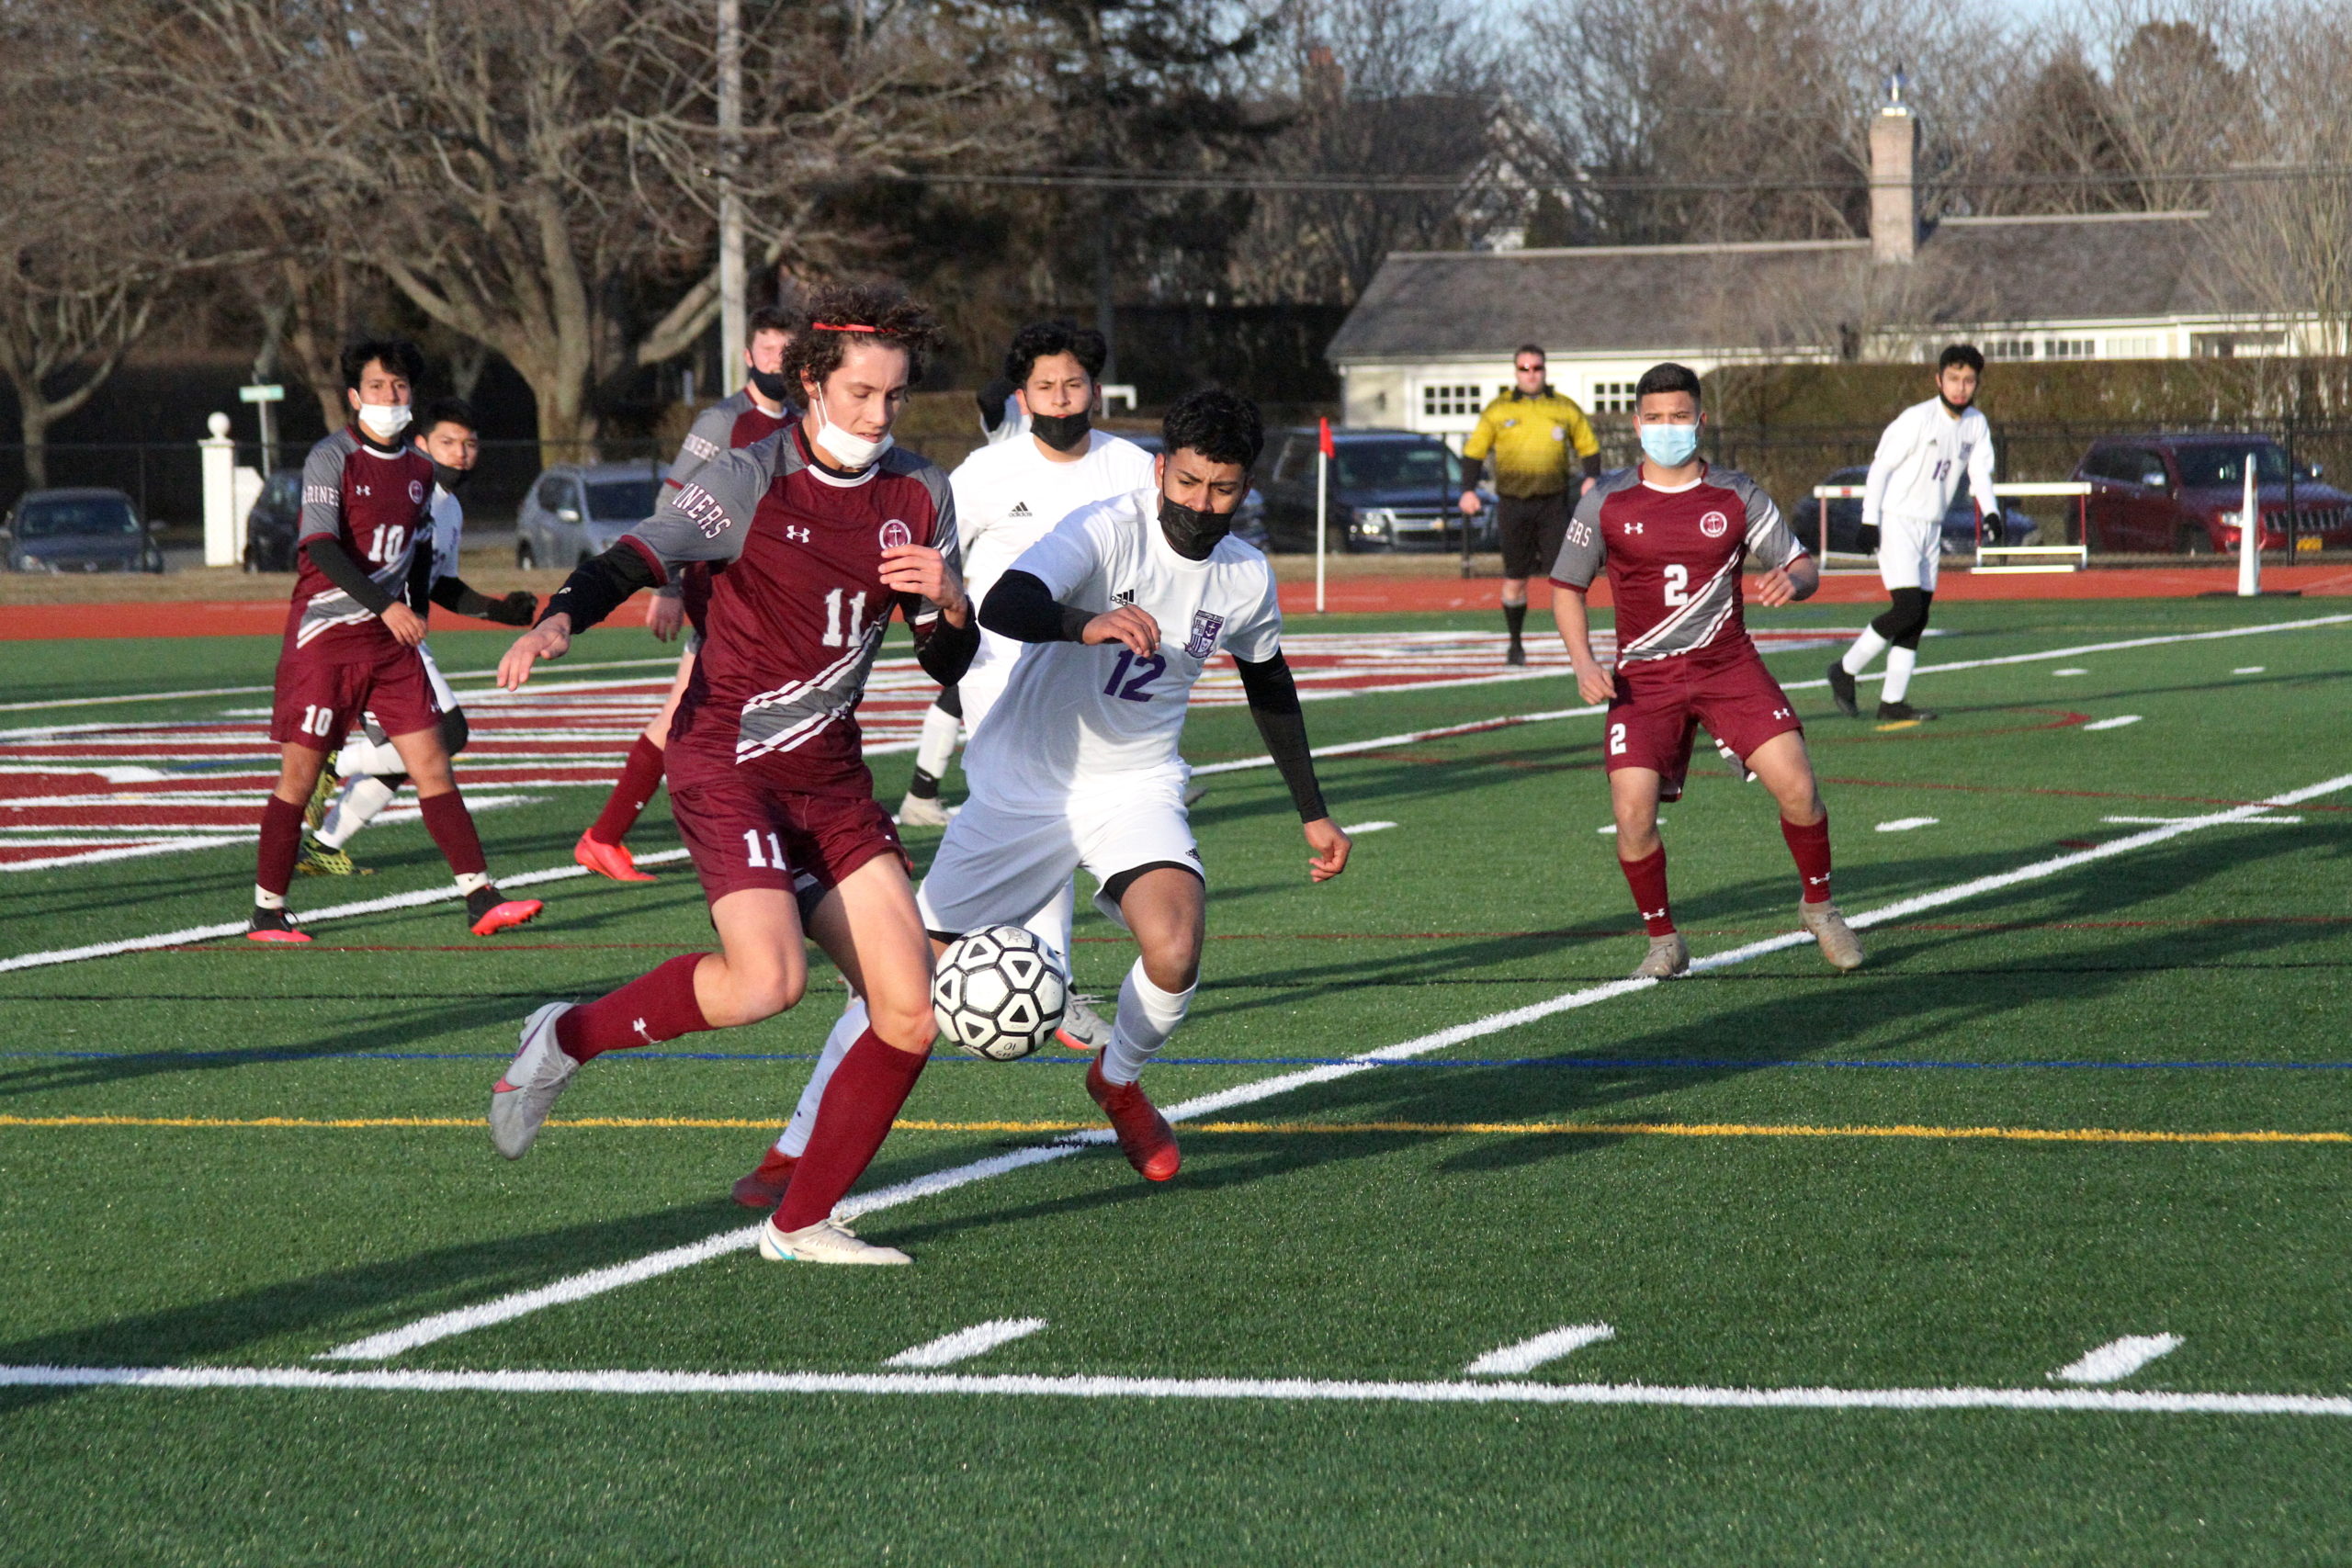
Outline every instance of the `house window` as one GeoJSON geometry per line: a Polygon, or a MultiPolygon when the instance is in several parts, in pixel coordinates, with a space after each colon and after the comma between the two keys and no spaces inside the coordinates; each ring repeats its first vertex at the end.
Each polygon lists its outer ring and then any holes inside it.
{"type": "Polygon", "coordinates": [[[1636,382],[1628,381],[1614,382],[1595,382],[1592,389],[1591,412],[1602,413],[1622,413],[1634,412],[1636,382]]]}
{"type": "Polygon", "coordinates": [[[2112,359],[2140,359],[2162,357],[2161,340],[2154,336],[2129,336],[2125,337],[2112,337],[2107,340],[2105,357],[2112,359]]]}
{"type": "Polygon", "coordinates": [[[2095,357],[2095,340],[2082,339],[2050,339],[2043,342],[2044,357],[2052,360],[2074,359],[2090,359],[2095,357]]]}
{"type": "Polygon", "coordinates": [[[1984,344],[1984,352],[1989,361],[2026,361],[2034,358],[2035,347],[2033,339],[1994,339],[1984,344]]]}
{"type": "Polygon", "coordinates": [[[1425,385],[1422,389],[1422,413],[1425,418],[1454,417],[1478,414],[1484,406],[1479,387],[1476,384],[1450,384],[1446,385],[1425,385]]]}

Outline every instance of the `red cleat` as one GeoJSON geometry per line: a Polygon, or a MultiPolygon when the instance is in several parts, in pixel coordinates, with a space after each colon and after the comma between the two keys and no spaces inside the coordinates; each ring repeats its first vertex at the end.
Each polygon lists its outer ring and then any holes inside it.
{"type": "Polygon", "coordinates": [[[797,1160],[797,1156],[783,1155],[771,1145],[754,1171],[738,1179],[731,1188],[732,1200],[745,1207],[761,1210],[773,1210],[782,1202],[797,1160]]]}
{"type": "Polygon", "coordinates": [[[605,877],[620,882],[654,882],[657,878],[636,868],[631,853],[624,845],[604,843],[584,831],[573,849],[575,863],[605,877]]]}
{"type": "Polygon", "coordinates": [[[1170,1124],[1148,1100],[1139,1084],[1113,1085],[1102,1077],[1102,1058],[1098,1055],[1086,1075],[1086,1089],[1111,1120],[1120,1148],[1138,1173],[1152,1181],[1167,1181],[1178,1173],[1182,1155],[1170,1124]]]}
{"type": "Polygon", "coordinates": [[[498,899],[494,889],[483,889],[469,900],[470,931],[474,935],[485,937],[528,922],[543,910],[543,902],[536,899],[498,899]],[[488,906],[477,908],[477,902],[488,906]]]}
{"type": "Polygon", "coordinates": [[[287,911],[283,908],[270,909],[255,908],[250,921],[246,939],[259,942],[300,944],[309,942],[312,940],[308,934],[294,927],[287,911]]]}

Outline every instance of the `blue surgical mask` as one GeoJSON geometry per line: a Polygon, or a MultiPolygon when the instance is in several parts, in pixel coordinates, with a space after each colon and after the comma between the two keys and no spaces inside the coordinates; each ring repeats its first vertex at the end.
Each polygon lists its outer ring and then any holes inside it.
{"type": "Polygon", "coordinates": [[[1645,455],[1649,460],[1664,468],[1678,468],[1690,461],[1697,452],[1699,444],[1699,427],[1695,423],[1690,424],[1669,423],[1644,423],[1638,426],[1639,440],[1645,455]]]}

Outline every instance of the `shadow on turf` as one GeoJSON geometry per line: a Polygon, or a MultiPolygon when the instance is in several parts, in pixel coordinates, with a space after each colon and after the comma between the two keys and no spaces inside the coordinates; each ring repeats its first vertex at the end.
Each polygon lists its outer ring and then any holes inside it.
{"type": "MultiPolygon", "coordinates": [[[[338,1343],[581,1270],[627,1261],[654,1250],[696,1242],[741,1224],[744,1212],[722,1199],[528,1235],[479,1241],[304,1277],[223,1298],[0,1345],[0,1365],[176,1365],[249,1356],[254,1346],[269,1338],[330,1332],[338,1343]]],[[[62,1389],[0,1389],[0,1414],[12,1413],[76,1392],[62,1389]]]]}

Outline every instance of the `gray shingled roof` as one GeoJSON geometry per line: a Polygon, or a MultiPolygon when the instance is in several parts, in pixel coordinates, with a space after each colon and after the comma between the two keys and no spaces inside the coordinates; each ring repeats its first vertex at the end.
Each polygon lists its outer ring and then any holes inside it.
{"type": "MultiPolygon", "coordinates": [[[[1774,349],[1818,341],[1824,311],[1870,267],[1867,240],[1756,245],[1609,247],[1489,253],[1398,253],[1389,255],[1326,351],[1331,361],[1356,361],[1507,353],[1521,342],[1541,342],[1556,354],[1714,347],[1774,349]]],[[[2228,309],[2202,256],[2208,232],[2199,213],[2125,218],[1955,220],[1941,224],[1922,243],[1915,273],[1920,326],[2150,317],[2228,309]]]]}

